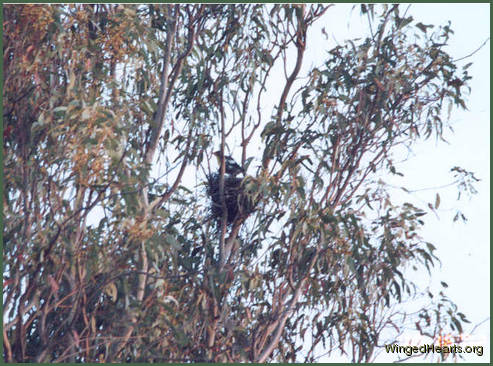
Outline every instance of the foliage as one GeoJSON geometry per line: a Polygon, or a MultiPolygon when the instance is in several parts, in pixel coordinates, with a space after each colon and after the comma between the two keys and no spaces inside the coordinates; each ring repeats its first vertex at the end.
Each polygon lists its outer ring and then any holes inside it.
{"type": "MultiPolygon", "coordinates": [[[[303,56],[310,41],[308,30],[331,8],[323,5],[23,5],[4,5],[4,322],[4,357],[9,362],[81,361],[85,362],[238,361],[315,361],[320,343],[328,353],[340,350],[356,361],[370,361],[385,331],[400,329],[391,312],[399,304],[420,295],[419,286],[411,280],[412,270],[430,269],[437,261],[433,245],[419,237],[425,211],[409,203],[395,206],[383,186],[372,178],[378,172],[398,173],[391,159],[394,147],[432,136],[442,137],[446,123],[441,112],[451,104],[465,109],[463,94],[470,78],[466,70],[459,70],[444,48],[452,32],[449,26],[437,27],[417,23],[399,12],[399,5],[360,8],[370,23],[371,34],[328,50],[326,61],[302,75],[303,56]],[[241,163],[251,174],[242,184],[250,202],[258,202],[257,211],[218,224],[208,219],[208,196],[189,180],[203,182],[214,174],[221,190],[222,173],[212,173],[209,161],[218,144],[222,151],[241,145],[241,163]],[[255,146],[261,146],[259,158],[246,158],[255,155],[255,146]]],[[[444,299],[431,321],[425,305],[415,327],[434,338],[450,324],[457,329],[466,318],[444,299]]]]}

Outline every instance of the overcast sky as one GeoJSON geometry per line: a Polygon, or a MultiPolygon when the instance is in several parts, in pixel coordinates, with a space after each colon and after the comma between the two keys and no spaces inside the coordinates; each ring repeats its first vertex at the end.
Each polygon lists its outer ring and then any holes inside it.
{"type": "MultiPolygon", "coordinates": [[[[425,216],[426,227],[421,234],[424,239],[437,247],[436,253],[442,264],[434,269],[432,279],[426,271],[414,275],[413,281],[420,284],[422,289],[430,288],[435,294],[442,289],[440,281],[448,283],[446,294],[470,320],[472,324],[465,324],[465,334],[469,334],[476,327],[465,345],[483,345],[484,353],[482,357],[475,355],[464,356],[466,362],[489,362],[490,358],[490,306],[489,302],[490,286],[490,237],[490,169],[490,41],[490,15],[489,4],[412,4],[406,13],[422,24],[447,25],[449,20],[454,32],[445,50],[455,59],[460,59],[483,47],[472,56],[456,63],[460,66],[473,62],[468,71],[473,78],[470,82],[471,94],[466,99],[467,111],[453,110],[450,120],[454,132],[445,132],[447,142],[436,142],[434,138],[413,145],[413,155],[406,161],[395,167],[405,174],[404,178],[387,177],[385,182],[419,191],[409,195],[398,189],[392,192],[394,201],[411,202],[421,208],[426,208],[428,203],[434,203],[437,191],[442,201],[436,215],[431,212],[425,216]],[[457,166],[472,172],[481,180],[475,187],[479,193],[469,199],[466,195],[457,201],[458,187],[452,186],[436,190],[428,188],[444,186],[454,181],[450,169],[457,166]],[[467,223],[453,222],[453,218],[459,208],[468,219],[467,223]]],[[[308,32],[307,47],[300,76],[305,75],[310,68],[321,63],[328,55],[325,51],[346,40],[368,36],[368,23],[360,14],[360,7],[353,4],[335,4],[308,32]],[[322,26],[329,35],[328,43],[321,33],[322,26]]],[[[398,341],[402,344],[421,345],[424,340],[416,333],[404,333],[398,341]]],[[[271,115],[278,99],[264,95],[262,109],[267,115],[271,115]]],[[[259,142],[249,145],[248,156],[259,156],[263,145],[259,142]]],[[[328,358],[320,358],[319,362],[349,362],[348,358],[334,354],[328,358]]],[[[270,95],[280,95],[284,83],[276,82],[268,86],[270,95]]],[[[392,362],[399,358],[381,352],[375,361],[392,362]]],[[[230,151],[239,162],[240,154],[239,141],[229,141],[234,151],[230,151]]],[[[431,362],[431,358],[423,359],[412,358],[412,362],[431,362]]],[[[295,58],[288,60],[288,71],[292,69],[295,58]]],[[[406,10],[408,4],[401,4],[401,14],[406,10]]],[[[194,182],[192,175],[184,181],[194,182]]]]}
{"type": "MultiPolygon", "coordinates": [[[[431,140],[413,146],[414,157],[397,167],[406,176],[399,181],[398,177],[388,178],[390,183],[415,190],[426,189],[409,196],[397,188],[393,194],[395,200],[410,201],[421,207],[426,207],[427,203],[434,203],[437,190],[427,188],[446,185],[453,180],[450,169],[456,165],[474,173],[481,181],[476,185],[477,195],[457,201],[457,190],[454,186],[438,190],[441,198],[441,205],[437,211],[439,218],[432,214],[425,215],[426,226],[422,236],[437,247],[437,255],[442,262],[441,267],[436,268],[431,283],[427,273],[422,273],[422,288],[429,286],[436,291],[440,288],[440,281],[445,281],[449,286],[446,293],[458,306],[460,311],[466,314],[472,324],[467,324],[464,333],[468,334],[477,326],[467,344],[484,346],[484,354],[481,358],[476,355],[465,356],[468,362],[490,362],[490,324],[489,320],[490,262],[490,198],[489,194],[490,180],[490,57],[490,45],[489,40],[482,49],[466,60],[460,61],[459,66],[473,61],[469,71],[473,78],[470,83],[472,90],[467,100],[468,111],[453,111],[450,122],[455,132],[445,134],[448,144],[431,140]],[[468,217],[467,223],[451,222],[458,208],[468,217]]],[[[456,59],[466,56],[478,49],[489,38],[490,30],[489,4],[413,4],[407,12],[423,24],[444,25],[450,20],[455,33],[449,42],[450,46],[446,50],[456,59]]],[[[320,30],[323,26],[335,44],[350,39],[368,35],[367,22],[361,17],[359,5],[353,9],[353,4],[335,4],[308,34],[307,50],[302,71],[320,63],[325,56],[320,45],[322,38],[320,30]]],[[[399,341],[411,345],[420,345],[416,334],[404,334],[399,341]]],[[[396,355],[387,355],[382,352],[376,359],[381,362],[397,361],[396,355]]],[[[324,362],[349,361],[346,357],[333,356],[318,360],[324,362]]],[[[277,100],[272,99],[272,106],[263,106],[271,111],[277,100]]],[[[195,182],[191,174],[186,181],[195,182]]],[[[402,4],[402,12],[408,5],[402,4]]],[[[412,359],[415,363],[421,359],[412,359]]],[[[158,168],[156,175],[161,175],[158,168]]]]}
{"type": "MultiPolygon", "coordinates": [[[[453,111],[450,121],[455,133],[445,133],[448,144],[431,139],[413,147],[414,156],[399,167],[405,175],[401,180],[394,178],[390,183],[416,190],[445,185],[454,180],[449,170],[456,165],[474,173],[481,181],[475,186],[479,193],[471,198],[465,197],[457,202],[457,188],[452,187],[419,191],[410,196],[397,189],[392,193],[397,200],[414,201],[422,207],[434,202],[436,193],[440,193],[441,203],[437,216],[430,214],[426,215],[426,226],[422,236],[437,247],[437,255],[442,262],[441,267],[435,269],[432,281],[427,280],[428,275],[423,272],[424,287],[428,286],[435,290],[439,289],[440,281],[445,281],[449,286],[446,293],[470,319],[472,324],[466,324],[465,333],[469,334],[479,323],[467,344],[484,346],[484,354],[481,358],[476,355],[465,356],[468,362],[490,362],[490,326],[490,305],[489,301],[490,287],[490,213],[490,150],[490,42],[488,41],[481,50],[466,60],[460,61],[459,65],[474,62],[469,71],[473,78],[470,84],[472,91],[467,100],[468,111],[453,111]],[[458,207],[468,218],[467,223],[451,222],[458,207]]],[[[413,4],[407,12],[423,24],[445,25],[450,20],[454,34],[446,50],[455,60],[468,55],[480,47],[490,36],[490,4],[413,4]]],[[[319,24],[339,43],[351,38],[364,36],[367,32],[367,23],[361,21],[359,6],[353,9],[351,4],[336,4],[319,24]]],[[[415,345],[417,334],[404,334],[400,341],[415,345]]],[[[381,353],[376,361],[387,362],[396,361],[396,356],[381,353]]],[[[317,59],[317,48],[312,46],[305,60],[310,65],[310,58],[317,59]]],[[[336,356],[320,360],[324,362],[347,360],[336,356]]],[[[319,37],[314,29],[309,37],[319,37]]],[[[402,4],[402,11],[408,5],[402,4]]]]}

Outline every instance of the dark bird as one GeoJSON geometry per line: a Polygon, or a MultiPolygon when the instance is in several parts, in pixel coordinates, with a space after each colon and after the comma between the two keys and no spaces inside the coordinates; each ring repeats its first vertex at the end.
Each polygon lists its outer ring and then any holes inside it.
{"type": "MultiPolygon", "coordinates": [[[[243,168],[239,166],[231,156],[225,156],[225,173],[233,177],[237,176],[240,173],[245,174],[245,172],[243,168]]],[[[217,151],[213,153],[216,157],[218,161],[219,166],[221,166],[222,160],[221,158],[222,156],[220,151],[217,151]]]]}

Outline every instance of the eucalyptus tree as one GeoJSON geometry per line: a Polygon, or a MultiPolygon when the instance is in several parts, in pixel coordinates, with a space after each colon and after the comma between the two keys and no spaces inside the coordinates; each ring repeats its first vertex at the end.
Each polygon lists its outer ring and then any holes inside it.
{"type": "MultiPolygon", "coordinates": [[[[442,111],[450,106],[465,108],[464,96],[470,76],[443,50],[453,31],[447,26],[424,25],[401,13],[399,5],[361,5],[361,13],[369,22],[369,33],[331,48],[328,42],[318,45],[326,60],[304,71],[312,29],[332,9],[324,5],[115,5],[12,5],[4,5],[4,286],[4,358],[10,362],[78,361],[82,362],[251,361],[316,361],[322,344],[325,353],[344,352],[354,361],[371,361],[385,331],[395,337],[405,326],[398,318],[397,306],[421,294],[420,284],[412,281],[412,270],[430,269],[437,261],[433,245],[419,236],[425,210],[410,203],[394,204],[385,186],[375,178],[379,172],[398,174],[393,162],[393,150],[433,136],[441,138],[447,123],[442,111]],[[205,186],[206,176],[215,172],[220,193],[226,188],[225,168],[209,164],[213,153],[218,147],[222,155],[234,154],[247,173],[241,184],[241,194],[255,204],[255,211],[231,217],[213,215],[205,186]]],[[[451,329],[460,332],[465,317],[442,292],[433,298],[436,308],[426,304],[413,319],[416,329],[433,339],[451,329]]],[[[457,167],[463,189],[468,189],[475,176],[457,167]]]]}

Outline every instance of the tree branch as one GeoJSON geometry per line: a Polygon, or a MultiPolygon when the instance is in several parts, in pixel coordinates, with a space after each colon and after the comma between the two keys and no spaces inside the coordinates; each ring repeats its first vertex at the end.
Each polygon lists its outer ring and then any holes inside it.
{"type": "MultiPolygon", "coordinates": [[[[169,28],[167,34],[165,49],[165,53],[163,59],[163,69],[161,75],[161,82],[158,103],[158,107],[152,123],[150,141],[145,155],[144,162],[149,165],[152,162],[158,143],[159,136],[164,123],[164,119],[166,114],[167,106],[166,100],[169,99],[170,89],[168,73],[171,57],[171,52],[173,40],[176,34],[176,24],[179,11],[179,6],[178,4],[174,6],[174,14],[170,17],[169,28]]],[[[170,10],[172,6],[168,6],[167,9],[170,10]]]]}
{"type": "Polygon", "coordinates": [[[302,288],[304,284],[315,264],[319,254],[319,250],[318,248],[313,257],[307,270],[307,274],[299,283],[284,313],[278,321],[276,329],[270,343],[268,344],[255,361],[259,363],[264,363],[278,345],[281,336],[287,319],[291,314],[299,300],[302,288]]]}
{"type": "MultiPolygon", "coordinates": [[[[282,93],[279,103],[276,118],[276,123],[279,124],[281,123],[282,116],[284,112],[287,97],[292,86],[301,69],[302,62],[305,49],[306,39],[306,26],[303,18],[304,14],[305,5],[303,4],[299,13],[297,11],[298,27],[296,34],[297,60],[294,68],[287,80],[282,93]]],[[[270,161],[270,157],[269,159],[265,159],[262,165],[264,169],[267,169],[270,161]]]]}

